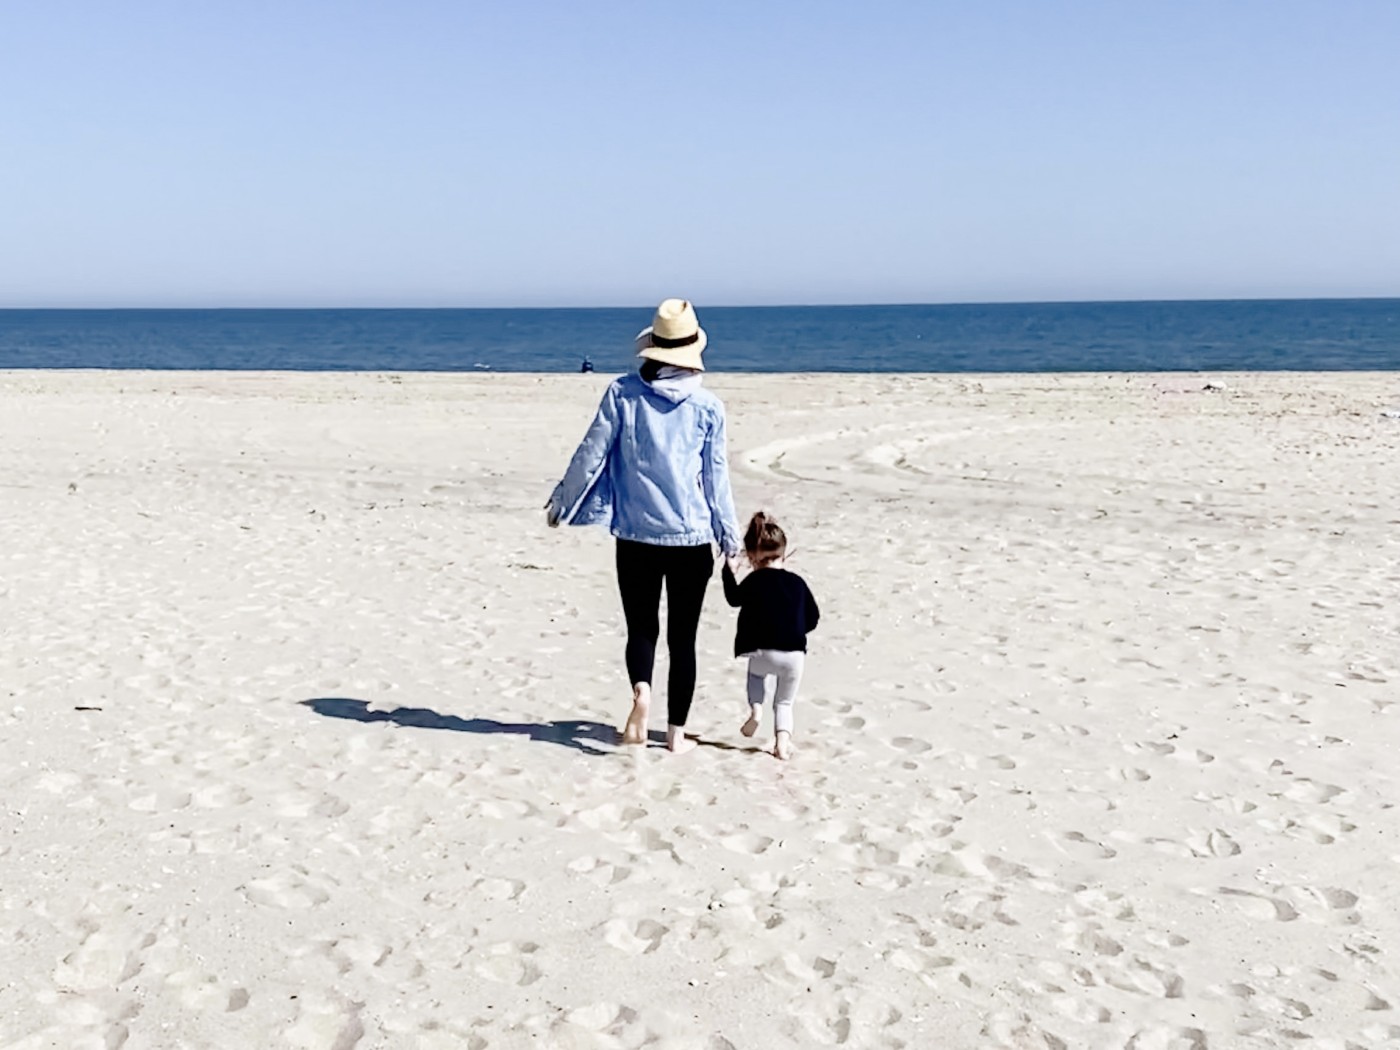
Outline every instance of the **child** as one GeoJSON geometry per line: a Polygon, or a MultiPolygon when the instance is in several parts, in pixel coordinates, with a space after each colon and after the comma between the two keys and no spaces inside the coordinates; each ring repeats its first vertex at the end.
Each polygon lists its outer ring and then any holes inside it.
{"type": "Polygon", "coordinates": [[[804,667],[808,632],[817,626],[820,611],[804,579],[784,568],[787,546],[785,534],[778,524],[761,511],[751,518],[744,540],[746,554],[753,571],[737,583],[731,558],[726,558],[722,576],[728,605],[740,608],[734,655],[748,658],[747,688],[750,716],[741,728],[741,734],[751,738],[760,725],[768,676],[776,679],[774,693],[775,757],[785,760],[791,755],[792,707],[804,667]]]}

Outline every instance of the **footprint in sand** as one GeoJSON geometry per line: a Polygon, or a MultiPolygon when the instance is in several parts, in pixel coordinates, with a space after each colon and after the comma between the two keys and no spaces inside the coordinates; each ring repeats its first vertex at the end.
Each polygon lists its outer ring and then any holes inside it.
{"type": "Polygon", "coordinates": [[[1109,1022],[1113,1015],[1111,1011],[1099,1004],[1075,994],[1052,994],[1049,999],[1051,1007],[1061,1015],[1080,1024],[1100,1024],[1109,1022]]]}
{"type": "Polygon", "coordinates": [[[796,803],[776,802],[768,802],[765,806],[766,811],[776,819],[783,822],[795,822],[801,820],[810,812],[810,807],[796,803]]]}
{"type": "Polygon", "coordinates": [[[964,931],[976,931],[993,922],[1006,926],[1019,926],[1019,921],[1005,912],[1003,906],[1006,899],[1004,894],[982,890],[967,889],[952,891],[943,898],[943,921],[952,928],[964,931]]]}
{"type": "Polygon", "coordinates": [[[1143,769],[1135,767],[1110,768],[1107,772],[1112,779],[1130,782],[1145,782],[1151,780],[1151,774],[1143,769]]]}
{"type": "Polygon", "coordinates": [[[1290,922],[1299,918],[1296,909],[1284,901],[1261,894],[1222,886],[1219,892],[1232,899],[1243,913],[1253,918],[1283,922],[1290,922]]]}
{"type": "Polygon", "coordinates": [[[977,770],[985,768],[991,768],[1003,770],[1011,770],[1017,768],[1017,762],[1008,755],[998,754],[987,756],[980,756],[969,753],[959,753],[956,758],[960,768],[970,770],[977,770]]]}
{"type": "Polygon", "coordinates": [[[1331,925],[1349,925],[1358,923],[1361,919],[1356,910],[1360,902],[1359,894],[1342,888],[1306,886],[1288,886],[1283,889],[1283,895],[1292,902],[1302,916],[1308,921],[1331,925]]]}
{"type": "Polygon", "coordinates": [[[532,817],[539,813],[539,808],[523,800],[488,799],[480,802],[477,808],[478,814],[484,818],[502,821],[517,821],[532,817]]]}
{"type": "Polygon", "coordinates": [[[670,931],[669,927],[652,920],[643,920],[634,924],[622,919],[615,919],[603,924],[603,940],[612,947],[631,955],[643,955],[656,951],[670,931]]]}
{"type": "Polygon", "coordinates": [[[179,1002],[187,1009],[200,1012],[236,1012],[246,1008],[250,1001],[250,995],[246,989],[237,986],[229,987],[213,975],[200,973],[193,970],[178,970],[169,974],[166,979],[167,986],[176,992],[179,1002]]]}
{"type": "Polygon", "coordinates": [[[905,736],[894,737],[890,742],[892,746],[910,755],[924,754],[932,750],[932,745],[926,741],[905,736]]]}
{"type": "Polygon", "coordinates": [[[359,1014],[364,1004],[351,1002],[320,993],[309,993],[299,996],[295,1021],[285,1034],[286,1042],[299,1050],[353,1050],[364,1036],[365,1030],[359,1014]]]}
{"type": "Polygon", "coordinates": [[[628,1027],[634,1025],[639,1019],[638,1013],[631,1008],[620,1004],[608,1002],[599,1002],[569,1010],[563,1016],[564,1022],[590,1032],[617,1037],[628,1027]]]}
{"type": "Polygon", "coordinates": [[[1091,839],[1079,831],[1069,831],[1060,835],[1058,841],[1053,834],[1048,836],[1065,854],[1093,860],[1102,860],[1111,859],[1117,856],[1117,851],[1091,839]]]}
{"type": "Polygon", "coordinates": [[[1175,745],[1164,742],[1140,742],[1123,746],[1126,751],[1137,754],[1144,753],[1159,756],[1172,755],[1176,750],[1175,745]]]}
{"type": "Polygon", "coordinates": [[[810,989],[813,985],[831,979],[836,974],[837,964],[834,960],[819,956],[807,962],[794,952],[786,952],[760,965],[757,969],[776,984],[795,989],[801,987],[810,989]]]}
{"type": "Polygon", "coordinates": [[[1253,1009],[1264,1014],[1289,1020],[1305,1020],[1313,1017],[1313,1011],[1307,1004],[1299,1000],[1267,994],[1255,994],[1250,997],[1250,1003],[1253,1009]]]}
{"type": "Polygon", "coordinates": [[[1242,815],[1258,810],[1258,805],[1252,801],[1237,796],[1209,793],[1198,793],[1190,797],[1195,801],[1205,802],[1213,807],[1235,815],[1242,815]]]}
{"type": "Polygon", "coordinates": [[[1298,778],[1282,795],[1286,798],[1295,801],[1312,804],[1323,804],[1339,798],[1350,797],[1346,789],[1336,785],[1322,783],[1306,778],[1298,778]]]}
{"type": "Polygon", "coordinates": [[[1101,924],[1094,921],[1072,920],[1061,924],[1061,947],[1094,956],[1111,958],[1119,956],[1124,950],[1121,943],[1104,932],[1101,924]]]}
{"type": "Polygon", "coordinates": [[[647,792],[647,796],[659,802],[668,802],[696,808],[707,808],[715,806],[719,801],[717,796],[709,794],[685,783],[675,783],[668,786],[660,785],[653,790],[647,792]]]}
{"type": "Polygon", "coordinates": [[[472,883],[471,892],[480,899],[496,902],[518,900],[525,891],[526,885],[523,881],[506,878],[484,877],[472,883]]]}
{"type": "Polygon", "coordinates": [[[1360,900],[1357,894],[1341,888],[1303,886],[1274,886],[1274,895],[1228,887],[1220,887],[1219,892],[1232,900],[1246,914],[1257,919],[1290,922],[1302,918],[1307,921],[1325,925],[1351,925],[1359,923],[1360,917],[1356,910],[1360,900]]]}
{"type": "Polygon", "coordinates": [[[107,1007],[85,998],[73,998],[60,1004],[54,1012],[63,1024],[7,1045],[5,1050],[49,1050],[58,1046],[66,1050],[113,1050],[127,1045],[130,1034],[128,1023],[142,1011],[141,1003],[134,1000],[123,1001],[107,1007]],[[88,1030],[82,1036],[74,1032],[74,1027],[88,1030]]]}
{"type": "Polygon", "coordinates": [[[1107,918],[1117,922],[1131,922],[1137,919],[1134,909],[1122,893],[1098,888],[1086,888],[1074,892],[1068,908],[1071,914],[1081,917],[1096,917],[1107,918]]]}
{"type": "Polygon", "coordinates": [[[1136,957],[1117,967],[1104,969],[1103,976],[1104,983],[1121,990],[1140,993],[1160,998],[1177,999],[1183,997],[1184,983],[1180,975],[1168,969],[1154,965],[1146,960],[1136,957]]]}
{"type": "Polygon", "coordinates": [[[959,840],[951,840],[947,852],[934,855],[938,858],[929,865],[937,873],[954,877],[975,879],[1024,880],[1031,877],[1031,871],[1023,865],[984,851],[959,840]]]}
{"type": "Polygon", "coordinates": [[[848,716],[844,717],[833,717],[822,720],[821,725],[838,728],[853,733],[863,731],[867,724],[866,719],[860,716],[848,716]]]}
{"type": "Polygon", "coordinates": [[[622,865],[616,865],[591,856],[577,858],[567,865],[568,870],[585,877],[597,885],[614,885],[628,880],[633,874],[632,868],[622,865]]]}
{"type": "Polygon", "coordinates": [[[171,790],[150,793],[133,798],[128,804],[129,808],[138,812],[153,813],[171,812],[185,809],[191,804],[192,796],[188,791],[171,790]]]}
{"type": "Polygon", "coordinates": [[[896,947],[882,953],[882,960],[897,969],[915,974],[923,984],[931,987],[938,983],[937,976],[939,972],[955,965],[957,961],[954,957],[912,947],[896,947]]]}
{"type": "Polygon", "coordinates": [[[87,931],[76,949],[63,957],[53,972],[53,980],[60,989],[79,992],[112,988],[136,976],[142,969],[141,953],[156,942],[156,933],[137,934],[127,931],[110,931],[89,922],[87,931]]]}
{"type": "Polygon", "coordinates": [[[223,808],[244,804],[251,800],[251,795],[245,790],[237,785],[217,784],[194,791],[191,795],[191,800],[197,808],[223,808]]]}
{"type": "Polygon", "coordinates": [[[1044,1047],[1048,1050],[1069,1050],[1071,1043],[1030,1021],[1024,1013],[1008,1014],[997,1013],[989,1017],[980,1032],[981,1039],[991,1041],[977,1044],[997,1050],[1021,1050],[1044,1047]]]}
{"type": "Polygon", "coordinates": [[[1259,826],[1272,833],[1281,833],[1291,838],[1312,842],[1319,845],[1329,845],[1335,843],[1340,836],[1355,830],[1357,826],[1342,818],[1325,814],[1311,814],[1296,820],[1286,818],[1282,820],[1258,820],[1259,826]]]}
{"type": "Polygon", "coordinates": [[[820,1003],[815,1012],[805,1010],[798,1014],[791,1033],[799,1045],[845,1045],[849,1043],[878,1050],[900,1050],[907,1045],[903,1041],[884,1034],[881,1030],[898,1023],[904,1017],[900,1010],[878,996],[857,996],[845,991],[820,1003]]]}
{"type": "Polygon", "coordinates": [[[895,913],[895,929],[897,942],[903,944],[912,936],[921,948],[930,949],[936,947],[938,943],[937,935],[915,917],[905,913],[895,913]]]}
{"type": "Polygon", "coordinates": [[[764,853],[774,844],[775,840],[768,836],[748,831],[741,831],[722,836],[718,840],[723,847],[737,853],[752,855],[759,855],[764,853]]]}
{"type": "Polygon", "coordinates": [[[626,831],[634,822],[647,816],[647,811],[643,808],[610,802],[599,806],[577,812],[570,818],[589,830],[604,833],[626,831]]]}
{"type": "Polygon", "coordinates": [[[638,828],[634,827],[623,833],[615,833],[607,837],[629,854],[630,859],[637,864],[662,862],[681,863],[673,842],[665,837],[654,828],[646,827],[638,828]]]}
{"type": "Polygon", "coordinates": [[[340,973],[348,973],[355,969],[369,970],[381,967],[393,953],[393,948],[379,941],[361,937],[352,936],[340,938],[324,943],[325,954],[337,967],[340,973]]]}
{"type": "Polygon", "coordinates": [[[1132,1035],[1124,1045],[1124,1050],[1209,1050],[1210,1045],[1204,1030],[1193,1027],[1184,1027],[1162,1025],[1141,1029],[1132,1035]]]}
{"type": "Polygon", "coordinates": [[[254,880],[240,888],[247,899],[253,904],[291,909],[304,909],[325,903],[329,898],[329,892],[311,883],[302,870],[294,870],[263,879],[254,880]]]}
{"type": "Polygon", "coordinates": [[[349,811],[349,805],[336,796],[312,791],[294,791],[281,794],[275,802],[275,812],[280,817],[296,820],[300,820],[313,815],[335,820],[349,811]]]}
{"type": "Polygon", "coordinates": [[[1193,856],[1200,858],[1211,857],[1229,857],[1241,854],[1241,848],[1228,833],[1218,829],[1208,831],[1188,829],[1188,834],[1184,843],[1193,856]]]}
{"type": "Polygon", "coordinates": [[[1190,943],[1189,939],[1173,932],[1158,930],[1150,930],[1143,934],[1143,939],[1152,946],[1162,948],[1177,948],[1186,946],[1190,943]]]}
{"type": "Polygon", "coordinates": [[[531,957],[537,952],[539,946],[531,942],[516,942],[509,941],[492,945],[482,953],[484,957],[475,967],[476,973],[486,979],[500,983],[521,986],[527,986],[539,980],[543,974],[531,957]]]}

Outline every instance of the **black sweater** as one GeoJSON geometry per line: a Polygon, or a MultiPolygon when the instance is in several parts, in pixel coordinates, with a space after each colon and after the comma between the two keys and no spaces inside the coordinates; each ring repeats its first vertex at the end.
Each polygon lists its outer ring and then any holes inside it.
{"type": "Polygon", "coordinates": [[[735,655],[740,656],[762,649],[806,652],[807,634],[817,626],[819,615],[818,607],[805,581],[796,574],[780,568],[764,568],[755,570],[738,583],[726,562],[722,574],[726,600],[729,605],[740,609],[735,644],[735,655]]]}

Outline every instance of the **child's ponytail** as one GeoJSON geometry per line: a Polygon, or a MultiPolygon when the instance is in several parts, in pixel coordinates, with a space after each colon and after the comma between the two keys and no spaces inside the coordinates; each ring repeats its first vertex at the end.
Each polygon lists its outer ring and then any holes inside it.
{"type": "Polygon", "coordinates": [[[762,510],[753,515],[746,530],[744,540],[745,549],[751,565],[757,569],[785,556],[787,544],[785,533],[779,525],[762,510]]]}

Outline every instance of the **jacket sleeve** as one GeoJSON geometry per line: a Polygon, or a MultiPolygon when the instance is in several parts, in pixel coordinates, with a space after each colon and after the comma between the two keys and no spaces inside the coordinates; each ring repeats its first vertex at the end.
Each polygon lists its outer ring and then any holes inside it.
{"type": "Polygon", "coordinates": [[[702,473],[705,495],[710,511],[712,529],[724,554],[736,557],[740,550],[740,537],[728,472],[726,426],[725,415],[722,406],[713,420],[704,445],[702,473]]]}
{"type": "Polygon", "coordinates": [[[567,524],[573,517],[607,463],[608,457],[617,435],[619,418],[616,383],[606,391],[591,425],[576,450],[563,477],[551,494],[548,511],[551,519],[567,524]]]}
{"type": "Polygon", "coordinates": [[[740,585],[737,581],[728,563],[725,562],[722,569],[722,579],[726,601],[732,607],[740,607],[742,603],[742,597],[740,585]]]}
{"type": "Polygon", "coordinates": [[[814,597],[809,587],[805,587],[805,580],[804,583],[804,588],[806,592],[805,603],[806,629],[809,631],[815,629],[819,621],[819,609],[814,597]]]}

